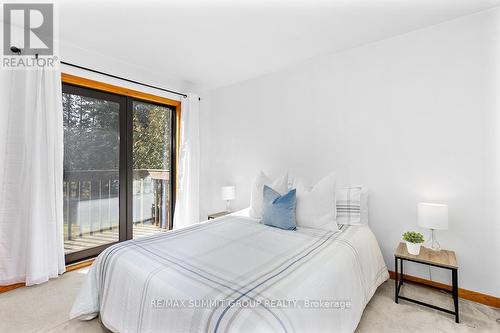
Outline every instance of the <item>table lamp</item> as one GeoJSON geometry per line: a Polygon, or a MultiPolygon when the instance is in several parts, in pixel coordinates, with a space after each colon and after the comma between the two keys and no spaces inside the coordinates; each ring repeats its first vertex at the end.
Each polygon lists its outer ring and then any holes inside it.
{"type": "Polygon", "coordinates": [[[420,227],[427,228],[431,230],[431,238],[430,242],[431,244],[430,248],[433,250],[438,251],[440,250],[440,245],[435,236],[435,230],[444,230],[448,229],[448,205],[443,204],[429,203],[418,203],[417,211],[418,219],[418,224],[420,227]]]}
{"type": "Polygon", "coordinates": [[[222,200],[225,200],[226,202],[226,211],[229,212],[230,212],[230,201],[235,199],[235,186],[222,186],[221,189],[221,194],[222,200]]]}

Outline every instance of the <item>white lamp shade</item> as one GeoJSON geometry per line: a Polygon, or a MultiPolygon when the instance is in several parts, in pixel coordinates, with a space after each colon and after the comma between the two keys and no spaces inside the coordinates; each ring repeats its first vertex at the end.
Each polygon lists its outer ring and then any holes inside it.
{"type": "Polygon", "coordinates": [[[235,198],[235,186],[222,186],[221,188],[221,192],[222,200],[234,200],[235,198]]]}
{"type": "Polygon", "coordinates": [[[418,219],[418,226],[430,229],[443,230],[448,229],[448,205],[431,203],[418,203],[417,211],[418,219]]]}

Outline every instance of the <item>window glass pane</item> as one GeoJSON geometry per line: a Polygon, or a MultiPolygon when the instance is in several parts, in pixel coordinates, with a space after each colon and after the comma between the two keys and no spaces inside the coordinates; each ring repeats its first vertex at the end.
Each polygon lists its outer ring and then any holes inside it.
{"type": "Polygon", "coordinates": [[[118,241],[119,205],[119,148],[120,144],[119,103],[73,94],[63,93],[64,130],[64,227],[65,253],[70,253],[118,241]]]}
{"type": "Polygon", "coordinates": [[[135,238],[148,235],[155,232],[168,230],[171,225],[171,212],[170,208],[171,178],[170,170],[171,156],[171,136],[172,110],[167,107],[134,100],[133,105],[133,237],[135,238]]]}

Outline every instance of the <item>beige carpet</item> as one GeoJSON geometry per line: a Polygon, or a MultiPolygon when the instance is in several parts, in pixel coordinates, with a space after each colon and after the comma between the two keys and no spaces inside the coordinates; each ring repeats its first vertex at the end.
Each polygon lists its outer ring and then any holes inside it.
{"type": "MultiPolygon", "coordinates": [[[[87,269],[83,269],[65,274],[59,278],[39,286],[17,289],[0,295],[0,332],[4,333],[53,332],[108,332],[97,319],[86,322],[76,320],[68,321],[68,314],[72,303],[85,276],[87,269]]],[[[461,324],[455,324],[453,316],[403,301],[396,305],[393,300],[394,284],[390,279],[379,288],[367,307],[356,332],[487,332],[500,332],[500,323],[496,322],[500,315],[500,310],[472,302],[460,300],[461,324]]],[[[451,298],[446,293],[405,283],[403,294],[427,301],[431,301],[441,306],[452,306],[451,298]]]]}

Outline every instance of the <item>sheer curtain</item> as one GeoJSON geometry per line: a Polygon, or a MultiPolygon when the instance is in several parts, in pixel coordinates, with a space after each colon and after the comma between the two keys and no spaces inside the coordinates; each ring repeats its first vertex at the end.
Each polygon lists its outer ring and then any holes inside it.
{"type": "Polygon", "coordinates": [[[61,78],[60,71],[52,68],[37,68],[28,70],[1,70],[0,81],[0,270],[0,285],[24,282],[28,285],[41,283],[65,271],[63,233],[63,124],[61,78]]]}
{"type": "Polygon", "coordinates": [[[173,227],[177,229],[183,227],[199,222],[199,186],[200,164],[200,147],[199,124],[199,99],[197,95],[192,94],[188,94],[188,97],[182,99],[181,104],[180,154],[178,169],[178,178],[176,202],[173,227]]]}

